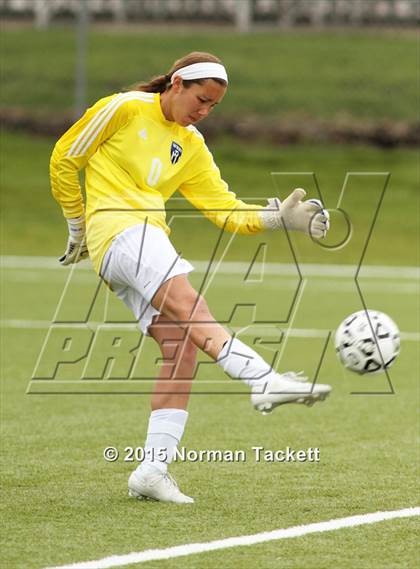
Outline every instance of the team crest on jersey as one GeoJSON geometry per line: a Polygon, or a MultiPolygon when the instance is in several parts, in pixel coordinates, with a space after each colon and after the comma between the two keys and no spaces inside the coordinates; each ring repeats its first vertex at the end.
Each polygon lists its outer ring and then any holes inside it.
{"type": "Polygon", "coordinates": [[[180,158],[182,154],[182,148],[180,145],[173,141],[171,145],[170,155],[171,159],[171,163],[175,165],[178,161],[180,158]]]}

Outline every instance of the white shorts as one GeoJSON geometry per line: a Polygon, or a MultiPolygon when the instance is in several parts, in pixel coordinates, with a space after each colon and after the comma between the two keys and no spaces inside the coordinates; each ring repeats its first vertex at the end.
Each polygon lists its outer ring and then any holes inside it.
{"type": "Polygon", "coordinates": [[[138,224],[123,231],[113,240],[104,257],[101,269],[101,275],[120,299],[128,306],[134,315],[142,332],[148,335],[148,328],[152,322],[154,316],[161,313],[151,305],[152,299],[162,284],[175,276],[188,273],[194,270],[193,266],[178,255],[165,232],[161,229],[150,224],[138,224]]]}

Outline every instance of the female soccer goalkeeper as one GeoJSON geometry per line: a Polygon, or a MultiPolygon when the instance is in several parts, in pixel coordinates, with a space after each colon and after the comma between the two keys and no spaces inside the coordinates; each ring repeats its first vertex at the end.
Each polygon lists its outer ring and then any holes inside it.
{"type": "Polygon", "coordinates": [[[297,188],[282,202],[277,198],[270,199],[267,208],[243,203],[228,189],[202,137],[193,125],[208,115],[225,94],[228,83],[226,70],[218,58],[208,53],[194,52],[175,62],[169,72],[131,90],[101,99],[63,135],[54,148],[50,165],[52,193],[61,206],[69,231],[67,248],[60,261],[64,266],[89,256],[96,271],[133,312],[143,333],[149,334],[159,345],[164,359],[172,365],[163,365],[152,398],[152,408],[145,446],[147,457],[129,478],[129,494],[136,497],[147,497],[166,502],[191,503],[193,499],[181,493],[167,469],[183,433],[188,416],[186,409],[194,371],[197,347],[205,352],[233,378],[241,379],[250,387],[252,403],[257,410],[266,412],[283,403],[311,403],[325,398],[331,390],[330,386],[305,384],[296,373],[278,374],[253,350],[231,335],[213,319],[205,301],[190,285],[187,274],[194,269],[191,264],[178,256],[168,237],[169,230],[165,222],[165,202],[177,190],[211,221],[226,231],[252,234],[265,230],[300,230],[317,238],[324,237],[329,227],[328,214],[317,200],[302,201],[306,191],[297,188]],[[77,174],[85,168],[86,211],[77,174]],[[182,377],[184,382],[167,382],[182,377]],[[187,390],[185,378],[191,378],[187,390]]]}

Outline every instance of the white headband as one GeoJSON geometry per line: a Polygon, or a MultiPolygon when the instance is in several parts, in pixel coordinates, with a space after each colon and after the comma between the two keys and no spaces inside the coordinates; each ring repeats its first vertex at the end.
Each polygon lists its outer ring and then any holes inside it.
{"type": "Polygon", "coordinates": [[[186,66],[175,71],[171,77],[171,85],[173,82],[175,77],[179,76],[183,78],[181,79],[188,80],[214,78],[222,79],[228,83],[228,77],[224,66],[218,63],[208,62],[200,62],[186,66]]]}

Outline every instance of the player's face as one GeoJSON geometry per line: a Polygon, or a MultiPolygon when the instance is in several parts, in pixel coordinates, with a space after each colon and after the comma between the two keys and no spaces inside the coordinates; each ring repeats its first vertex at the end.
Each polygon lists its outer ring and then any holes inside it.
{"type": "Polygon", "coordinates": [[[198,122],[207,116],[212,110],[223,98],[226,91],[226,87],[211,79],[205,79],[202,84],[195,83],[186,89],[182,84],[182,80],[178,84],[173,86],[173,91],[171,110],[173,120],[182,126],[187,126],[198,122]]]}

